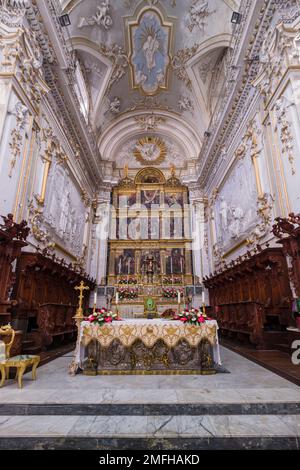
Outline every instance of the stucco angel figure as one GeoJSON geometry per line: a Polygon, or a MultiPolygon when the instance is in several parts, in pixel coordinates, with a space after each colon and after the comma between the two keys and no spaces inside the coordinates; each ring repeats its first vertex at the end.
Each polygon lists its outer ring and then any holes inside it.
{"type": "Polygon", "coordinates": [[[189,12],[191,23],[189,26],[190,31],[192,31],[195,26],[198,26],[203,28],[205,24],[204,19],[205,17],[209,16],[210,12],[208,10],[208,1],[195,0],[191,6],[189,12]]]}
{"type": "Polygon", "coordinates": [[[110,9],[110,7],[109,0],[104,0],[106,1],[102,1],[100,5],[98,5],[96,9],[96,13],[90,17],[87,18],[81,17],[79,21],[78,27],[80,28],[84,26],[93,26],[95,25],[102,26],[107,30],[111,27],[113,23],[112,18],[109,13],[110,9]]]}
{"type": "Polygon", "coordinates": [[[114,114],[118,114],[120,112],[120,108],[121,102],[119,97],[115,96],[113,100],[109,103],[109,111],[114,114]]]}

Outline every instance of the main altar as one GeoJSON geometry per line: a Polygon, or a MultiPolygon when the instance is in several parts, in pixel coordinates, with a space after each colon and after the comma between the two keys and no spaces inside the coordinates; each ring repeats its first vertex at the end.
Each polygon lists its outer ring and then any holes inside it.
{"type": "Polygon", "coordinates": [[[174,167],[171,172],[171,176],[167,180],[160,170],[148,167],[139,171],[133,180],[129,175],[126,167],[124,176],[113,190],[110,220],[110,230],[108,250],[108,273],[106,281],[107,290],[110,294],[109,307],[117,307],[119,312],[123,317],[134,318],[147,313],[147,302],[151,302],[153,306],[153,313],[159,315],[168,310],[177,310],[179,304],[183,305],[191,301],[190,294],[193,290],[194,282],[192,270],[192,259],[190,231],[190,216],[188,202],[188,188],[182,184],[176,176],[174,167]]]}
{"type": "Polygon", "coordinates": [[[221,363],[218,339],[218,327],[215,320],[210,320],[198,325],[187,324],[176,320],[154,319],[127,319],[101,325],[87,321],[80,322],[77,345],[72,366],[72,372],[82,370],[86,375],[125,374],[214,374],[221,363]]]}

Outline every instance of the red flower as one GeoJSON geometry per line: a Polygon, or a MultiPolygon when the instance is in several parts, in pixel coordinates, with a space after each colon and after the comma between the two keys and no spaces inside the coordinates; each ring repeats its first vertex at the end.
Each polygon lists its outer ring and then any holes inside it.
{"type": "Polygon", "coordinates": [[[92,316],[91,314],[88,318],[88,321],[93,322],[94,321],[96,317],[92,314],[92,316]]]}
{"type": "Polygon", "coordinates": [[[202,316],[198,317],[198,322],[200,323],[204,323],[205,322],[205,318],[201,315],[202,316]]]}
{"type": "Polygon", "coordinates": [[[110,317],[105,317],[104,320],[106,322],[112,322],[112,318],[110,317]]]}

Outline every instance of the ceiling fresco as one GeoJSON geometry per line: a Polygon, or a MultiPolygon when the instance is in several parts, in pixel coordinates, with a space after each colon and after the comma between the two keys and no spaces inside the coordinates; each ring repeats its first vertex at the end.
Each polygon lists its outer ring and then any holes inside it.
{"type": "MultiPolygon", "coordinates": [[[[141,138],[141,132],[147,139],[156,136],[166,146],[166,140],[178,142],[183,150],[180,167],[186,167],[199,156],[205,133],[216,109],[226,78],[225,71],[231,52],[232,26],[231,21],[232,11],[238,9],[239,1],[221,0],[70,0],[61,2],[63,11],[69,14],[71,22],[69,29],[69,46],[79,59],[89,96],[89,121],[97,134],[98,144],[103,161],[117,162],[119,156],[114,153],[117,148],[124,147],[136,136],[136,142],[141,138]]],[[[137,161],[134,148],[126,163],[131,167],[136,167],[137,161]]],[[[157,158],[157,166],[163,167],[168,164],[168,158],[157,158]]],[[[147,155],[147,149],[140,149],[141,153],[147,155]]]]}

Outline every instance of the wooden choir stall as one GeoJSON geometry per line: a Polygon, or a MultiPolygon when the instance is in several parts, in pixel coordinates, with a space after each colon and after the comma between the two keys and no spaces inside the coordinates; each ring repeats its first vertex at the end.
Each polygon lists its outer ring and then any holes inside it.
{"type": "Polygon", "coordinates": [[[282,341],[291,320],[291,303],[292,295],[290,287],[287,262],[284,252],[281,248],[262,247],[258,246],[253,250],[248,252],[205,279],[204,284],[209,291],[211,310],[219,325],[222,336],[243,341],[248,341],[258,348],[266,348],[274,346],[282,341]]]}
{"type": "MultiPolygon", "coordinates": [[[[21,255],[21,249],[27,245],[26,240],[30,231],[25,220],[19,224],[14,222],[12,213],[6,216],[1,216],[3,221],[0,225],[0,326],[4,325],[10,322],[12,317],[12,309],[14,308],[15,302],[10,301],[10,294],[15,281],[15,274],[13,270],[13,264],[21,255]]],[[[15,339],[12,350],[13,355],[20,353],[22,346],[22,331],[16,331],[15,339]]],[[[0,340],[7,341],[7,338],[1,336],[0,340]]]]}
{"type": "Polygon", "coordinates": [[[16,281],[12,296],[17,303],[15,323],[24,333],[23,350],[26,352],[35,353],[39,350],[44,350],[52,346],[58,345],[64,342],[76,341],[76,325],[74,319],[76,310],[77,298],[74,288],[80,281],[84,281],[92,290],[96,284],[78,265],[68,264],[54,254],[50,254],[46,249],[41,252],[22,252],[17,264],[16,273],[16,281]]]}

